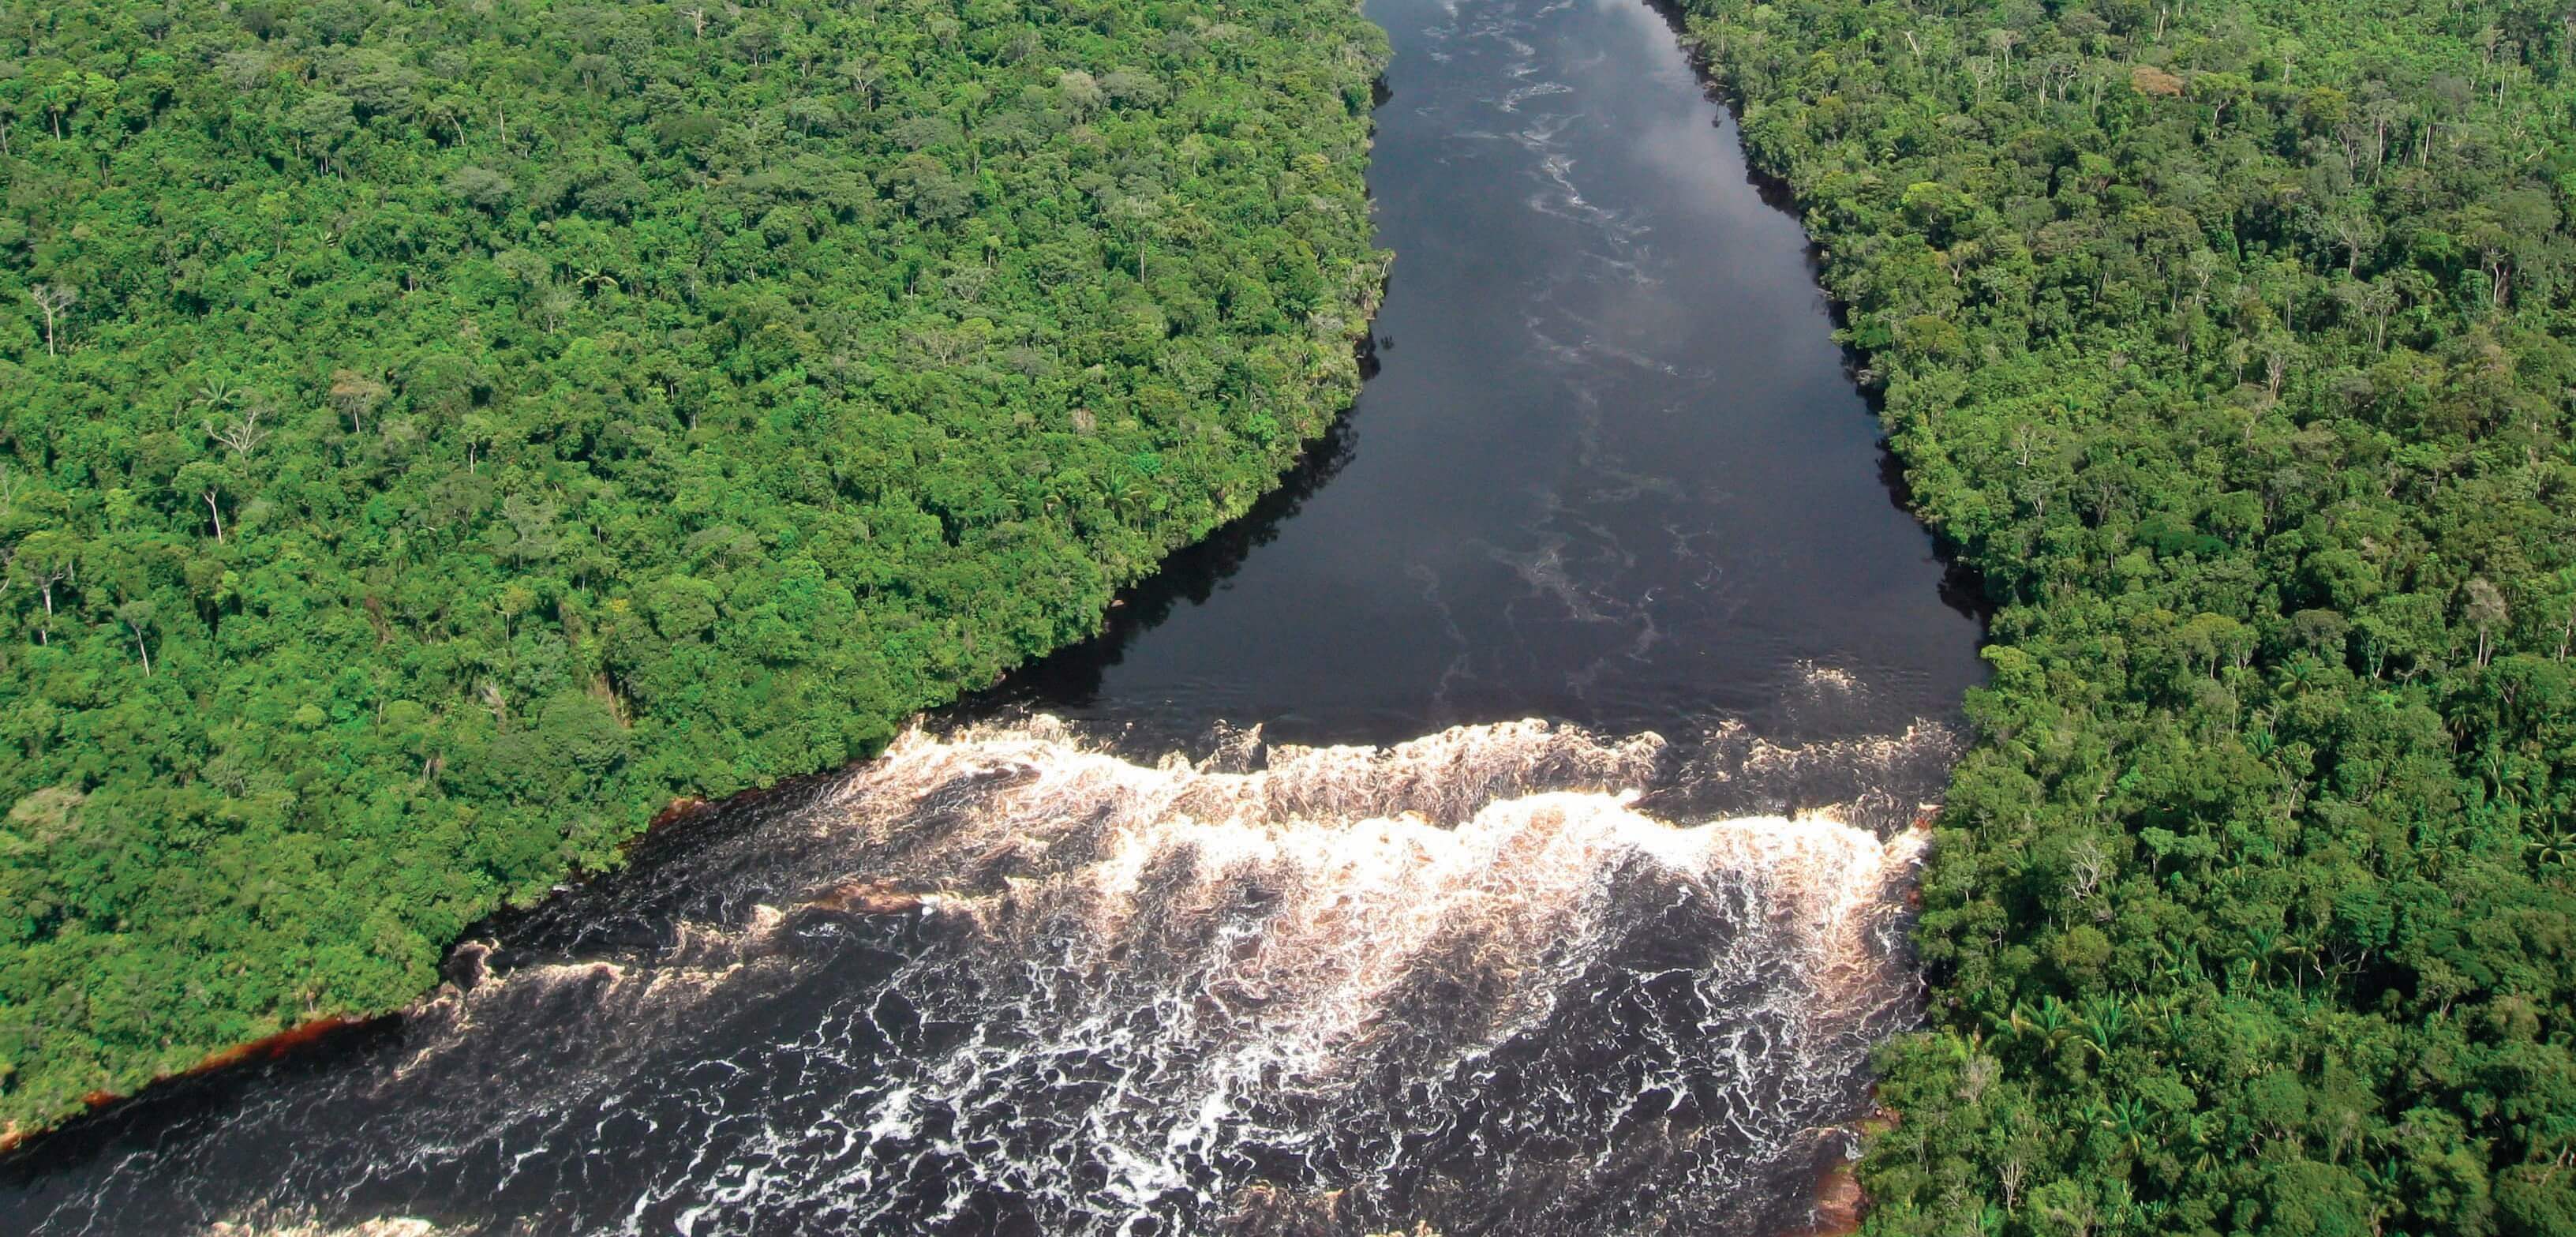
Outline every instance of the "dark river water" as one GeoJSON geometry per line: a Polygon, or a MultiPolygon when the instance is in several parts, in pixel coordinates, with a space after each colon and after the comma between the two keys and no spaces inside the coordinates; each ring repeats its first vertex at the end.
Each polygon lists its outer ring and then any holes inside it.
{"type": "Polygon", "coordinates": [[[639,843],[631,868],[494,923],[450,959],[448,987],[408,1014],[265,1063],[154,1089],[0,1161],[1,1233],[1322,1234],[1785,1233],[1809,1224],[1817,1176],[1846,1155],[1867,1104],[1867,1049],[1918,1014],[1903,902],[1924,842],[1913,824],[1957,749],[1956,702],[1979,678],[1976,621],[1885,481],[1873,422],[1846,377],[1795,221],[1766,204],[1661,18],[1635,0],[1369,0],[1396,47],[1371,176],[1384,244],[1399,253],[1362,402],[1279,493],[1122,601],[1106,633],[925,724],[878,761],[726,805],[639,843]]]}
{"type": "Polygon", "coordinates": [[[1652,728],[1676,739],[1732,720],[1783,738],[1843,737],[1950,713],[1978,673],[1975,624],[1953,607],[1926,535],[1889,496],[1873,420],[1847,377],[1797,221],[1766,203],[1749,179],[1731,121],[1705,96],[1662,18],[1636,0],[1370,0],[1395,49],[1370,177],[1383,243],[1399,255],[1377,325],[1380,370],[1319,460],[1261,515],[1179,559],[1102,641],[1058,657],[1016,685],[1044,708],[1138,727],[1154,743],[1192,738],[1186,727],[1217,719],[1295,742],[1391,742],[1461,722],[1544,715],[1619,733],[1652,728]]]}

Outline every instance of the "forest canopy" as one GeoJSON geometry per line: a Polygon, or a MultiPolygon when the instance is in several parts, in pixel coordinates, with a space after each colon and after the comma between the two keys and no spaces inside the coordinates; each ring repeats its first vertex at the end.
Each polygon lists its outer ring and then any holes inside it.
{"type": "Polygon", "coordinates": [[[1113,589],[1247,505],[1355,393],[1354,347],[1382,281],[1360,180],[1382,38],[1347,0],[778,0],[757,4],[67,0],[0,12],[0,686],[0,1121],[23,1129],[309,1016],[391,1009],[432,984],[441,948],[495,906],[598,866],[675,797],[723,795],[867,754],[906,716],[1094,629],[1113,589]]]}
{"type": "Polygon", "coordinates": [[[1955,775],[1922,895],[1930,1029],[1889,1049],[1882,1097],[1901,1115],[1861,1168],[1878,1233],[2576,1234],[2576,369],[2576,18],[2529,0],[2264,0],[2235,4],[2098,0],[1685,0],[1689,32],[1740,103],[1747,148],[1800,202],[1921,513],[1987,582],[1994,682],[1969,700],[1979,739],[1955,775]]]}

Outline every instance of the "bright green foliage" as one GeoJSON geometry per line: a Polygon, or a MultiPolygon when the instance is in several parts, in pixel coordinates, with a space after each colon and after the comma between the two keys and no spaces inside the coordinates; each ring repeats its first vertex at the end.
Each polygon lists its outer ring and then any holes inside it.
{"type": "Polygon", "coordinates": [[[388,1009],[427,986],[442,944],[499,903],[597,866],[675,795],[717,796],[866,754],[906,715],[1094,629],[1113,588],[1250,503],[1356,390],[1353,345],[1381,279],[1360,181],[1380,38],[1349,0],[771,0],[761,4],[64,0],[0,7],[0,557],[0,979],[0,1119],[29,1125],[313,1013],[388,1009]]]}
{"type": "Polygon", "coordinates": [[[1881,1233],[2576,1233],[2576,522],[2576,247],[2566,225],[2576,187],[2576,30],[2563,5],[2509,2],[2025,0],[1690,0],[1692,33],[1744,102],[1748,145],[1801,199],[1923,513],[1984,577],[1995,600],[1993,684],[1969,702],[1980,739],[1956,774],[1923,897],[1932,1027],[1889,1052],[1884,1096],[1904,1115],[1863,1169],[1881,1233]]]}

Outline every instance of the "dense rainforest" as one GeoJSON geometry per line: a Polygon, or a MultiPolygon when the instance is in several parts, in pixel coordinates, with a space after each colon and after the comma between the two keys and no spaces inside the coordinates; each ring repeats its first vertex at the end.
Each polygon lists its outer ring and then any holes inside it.
{"type": "Polygon", "coordinates": [[[1686,0],[1687,29],[1740,107],[1750,155],[1795,193],[1920,511],[1988,584],[1994,682],[1969,702],[1979,739],[1955,775],[1923,893],[1929,1029],[1888,1049],[1883,1096],[1899,1116],[1862,1165],[1882,1234],[2570,1234],[2576,1220],[2576,337],[2576,14],[2528,0],[2069,0],[1686,0]]]}
{"type": "Polygon", "coordinates": [[[337,0],[65,0],[0,8],[0,730],[0,1121],[24,1129],[315,1014],[387,1010],[431,985],[442,946],[495,906],[597,866],[677,796],[718,796],[867,754],[906,716],[1095,628],[1114,588],[1250,503],[1356,391],[1354,349],[1382,280],[1360,177],[1383,38],[1348,0],[773,0],[752,4],[337,0]]]}

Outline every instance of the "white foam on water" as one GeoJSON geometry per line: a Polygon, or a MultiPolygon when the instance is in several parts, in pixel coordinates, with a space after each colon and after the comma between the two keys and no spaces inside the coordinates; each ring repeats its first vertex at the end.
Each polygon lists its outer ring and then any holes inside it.
{"type": "MultiPolygon", "coordinates": [[[[1924,835],[1880,836],[1825,814],[1668,824],[1638,810],[1664,744],[1651,734],[1611,740],[1536,722],[1456,728],[1393,747],[1269,747],[1264,768],[1234,772],[1258,734],[1208,760],[1124,761],[1044,719],[905,737],[781,827],[808,835],[813,905],[838,908],[856,880],[881,914],[928,916],[951,934],[868,991],[843,994],[801,1043],[768,1046],[759,1104],[711,1090],[646,1100],[705,1112],[700,1145],[645,1189],[630,1218],[684,1209],[694,1227],[727,1231],[765,1215],[828,1213],[870,1230],[912,1231],[926,1220],[897,1183],[942,1180],[951,1193],[929,1210],[957,1219],[1002,1196],[1059,1232],[1193,1231],[1245,1221],[1246,1208],[1317,1220],[1411,1213],[1426,1205],[1424,1160],[1486,1159],[1498,1192],[1543,1179],[1562,1202],[1610,1206],[1641,1139],[1671,1158],[1678,1215],[1811,1150],[1820,1127],[1853,1117],[1868,1044],[1902,1019],[1914,993],[1895,929],[1924,835]],[[899,1037],[918,1021],[952,1029],[937,1047],[852,1062],[841,1047],[899,1037]],[[1605,1055],[1603,1035],[1637,1037],[1605,1055]]],[[[594,964],[529,966],[446,1000],[459,1030],[488,1010],[575,999],[631,1034],[680,1039],[703,1012],[755,1000],[814,963],[783,959],[781,938],[817,913],[762,908],[729,925],[694,925],[648,978],[594,964]]]]}
{"type": "MultiPolygon", "coordinates": [[[[483,1232],[494,1219],[565,1233],[1038,1231],[1069,1234],[1475,1231],[1557,1234],[1774,1228],[1867,1107],[1867,1052],[1912,1018],[1918,989],[1903,948],[1904,902],[1926,835],[1862,827],[1831,811],[1675,823],[1651,815],[1652,789],[1676,770],[1656,735],[1608,738],[1536,722],[1457,727],[1388,748],[1265,746],[1256,730],[1228,734],[1200,759],[1124,760],[1043,717],[936,733],[920,729],[803,798],[672,852],[611,907],[675,890],[707,896],[654,946],[591,960],[460,949],[453,987],[412,1012],[400,1052],[297,1103],[343,1110],[347,1142],[291,1148],[274,1195],[344,1224],[357,1199],[438,1199],[425,1220],[483,1232]]],[[[1727,732],[1742,778],[1800,759],[1888,760],[1928,738],[1844,745],[1811,757],[1727,732]]],[[[441,1237],[438,1229],[335,1229],[291,1217],[225,1229],[225,1237],[441,1237]]],[[[252,1121],[226,1133],[248,1145],[269,1138],[252,1121]]]]}
{"type": "Polygon", "coordinates": [[[377,1218],[343,1226],[327,1225],[311,1219],[261,1215],[214,1223],[203,1231],[205,1237],[443,1237],[443,1231],[425,1220],[401,1217],[377,1218]]]}

